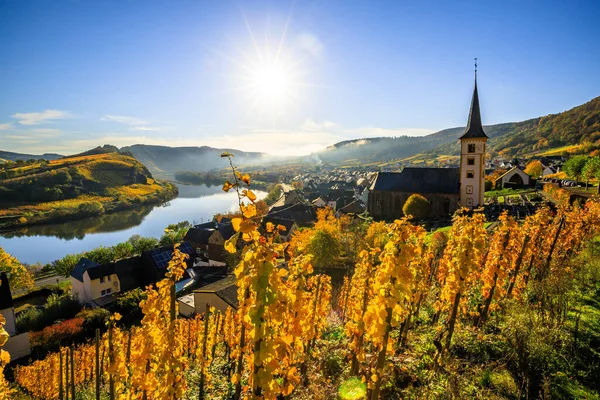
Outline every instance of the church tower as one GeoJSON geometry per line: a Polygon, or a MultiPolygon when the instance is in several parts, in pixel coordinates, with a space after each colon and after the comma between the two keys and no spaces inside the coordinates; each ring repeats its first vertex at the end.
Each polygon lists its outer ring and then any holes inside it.
{"type": "Polygon", "coordinates": [[[477,86],[477,69],[475,69],[475,83],[469,117],[468,124],[464,133],[460,138],[461,146],[460,171],[460,203],[462,207],[472,208],[484,205],[485,178],[485,165],[486,143],[488,138],[483,129],[481,120],[477,86]]]}

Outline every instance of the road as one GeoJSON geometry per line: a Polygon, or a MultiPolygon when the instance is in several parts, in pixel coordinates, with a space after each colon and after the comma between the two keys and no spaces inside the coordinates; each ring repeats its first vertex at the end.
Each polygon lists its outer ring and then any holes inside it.
{"type": "Polygon", "coordinates": [[[52,276],[51,276],[39,279],[34,281],[34,286],[39,287],[47,285],[54,285],[67,280],[69,279],[62,276],[56,275],[52,276]]]}

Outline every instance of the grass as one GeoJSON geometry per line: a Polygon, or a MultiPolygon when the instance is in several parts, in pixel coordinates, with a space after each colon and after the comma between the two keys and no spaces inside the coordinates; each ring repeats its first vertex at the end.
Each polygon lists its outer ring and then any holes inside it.
{"type": "Polygon", "coordinates": [[[502,188],[504,189],[493,190],[485,192],[484,196],[487,197],[494,197],[510,195],[517,195],[521,193],[532,191],[532,190],[534,190],[529,188],[525,189],[524,189],[502,188]]]}

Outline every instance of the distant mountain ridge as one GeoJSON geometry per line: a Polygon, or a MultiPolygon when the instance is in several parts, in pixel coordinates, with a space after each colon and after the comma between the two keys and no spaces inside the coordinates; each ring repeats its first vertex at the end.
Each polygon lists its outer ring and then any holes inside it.
{"type": "Polygon", "coordinates": [[[11,161],[21,160],[40,159],[44,159],[49,161],[58,159],[64,157],[59,154],[49,153],[45,153],[41,155],[36,155],[19,153],[0,150],[0,159],[11,161]]]}
{"type": "Polygon", "coordinates": [[[206,146],[194,147],[173,147],[137,144],[131,146],[127,146],[120,149],[121,152],[129,152],[138,160],[142,163],[154,174],[165,176],[173,174],[180,171],[194,171],[203,172],[215,169],[220,169],[229,165],[228,160],[219,156],[224,152],[234,153],[236,164],[253,163],[258,162],[264,158],[267,154],[256,152],[245,152],[240,150],[230,149],[219,149],[206,146]]]}
{"type": "MultiPolygon", "coordinates": [[[[572,145],[572,152],[587,153],[600,149],[600,96],[586,103],[563,112],[518,122],[513,122],[484,126],[484,130],[489,138],[488,147],[492,154],[504,155],[508,157],[528,155],[572,145]]],[[[425,157],[433,158],[442,155],[459,155],[458,137],[464,132],[464,126],[446,129],[429,135],[418,137],[403,136],[394,138],[390,137],[363,138],[339,142],[322,151],[312,154],[325,161],[332,162],[357,161],[368,162],[407,158],[420,153],[425,157]]]]}

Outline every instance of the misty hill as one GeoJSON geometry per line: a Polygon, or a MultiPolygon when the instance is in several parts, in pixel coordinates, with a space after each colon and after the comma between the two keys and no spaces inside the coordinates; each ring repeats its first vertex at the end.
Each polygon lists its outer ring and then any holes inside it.
{"type": "Polygon", "coordinates": [[[41,155],[37,155],[18,153],[11,152],[5,151],[0,150],[0,159],[11,161],[23,160],[24,161],[32,159],[44,159],[49,161],[58,159],[62,157],[62,155],[51,153],[45,153],[41,155]]]}
{"type": "Polygon", "coordinates": [[[136,145],[124,147],[119,150],[122,152],[129,152],[138,160],[148,167],[152,173],[160,175],[171,175],[179,171],[193,171],[202,172],[229,166],[227,159],[219,156],[224,152],[234,153],[236,165],[259,162],[264,157],[264,153],[252,152],[246,152],[238,150],[228,149],[219,149],[206,146],[196,147],[172,147],[137,144],[136,145]]]}
{"type": "MultiPolygon", "coordinates": [[[[519,156],[528,155],[565,148],[575,153],[587,153],[600,148],[600,122],[600,96],[586,103],[564,112],[523,121],[484,126],[484,129],[489,138],[488,146],[490,153],[508,156],[519,156]]],[[[364,162],[381,161],[405,158],[420,153],[425,157],[433,158],[442,155],[459,155],[458,139],[465,129],[464,127],[446,129],[423,137],[369,138],[339,142],[316,154],[324,161],[333,162],[341,162],[353,160],[364,162]]]]}

